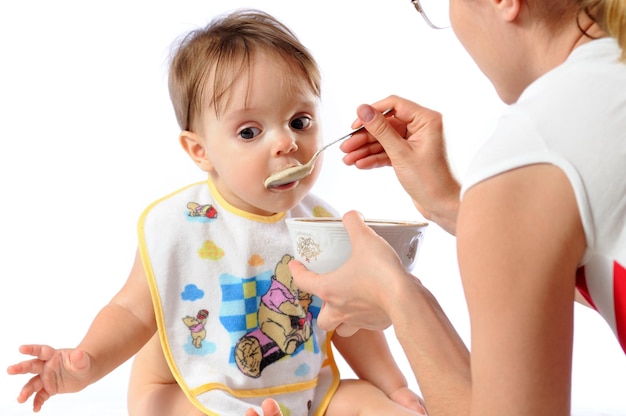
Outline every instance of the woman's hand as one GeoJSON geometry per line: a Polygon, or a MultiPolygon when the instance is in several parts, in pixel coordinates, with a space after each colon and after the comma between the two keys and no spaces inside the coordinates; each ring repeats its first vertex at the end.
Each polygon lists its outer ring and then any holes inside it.
{"type": "Polygon", "coordinates": [[[367,131],[355,134],[340,145],[345,154],[344,163],[364,169],[392,166],[400,182],[424,217],[437,223],[448,232],[455,235],[460,190],[460,186],[452,174],[448,163],[443,134],[443,124],[441,114],[396,96],[391,96],[372,105],[362,105],[356,110],[359,117],[352,126],[363,125],[367,131]],[[393,108],[393,116],[385,117],[380,113],[388,108],[393,108]]]}
{"type": "Polygon", "coordinates": [[[18,403],[25,403],[31,395],[35,394],[33,405],[33,411],[38,412],[46,401],[52,396],[59,393],[78,392],[91,383],[91,357],[80,349],[57,349],[44,345],[25,345],[20,347],[20,352],[36,358],[11,365],[7,371],[9,375],[26,374],[35,374],[23,387],[18,397],[18,403]]]}
{"type": "Polygon", "coordinates": [[[390,326],[391,320],[388,313],[393,307],[393,294],[404,279],[410,276],[405,270],[393,248],[381,237],[365,224],[361,216],[354,210],[344,216],[343,223],[349,235],[352,248],[352,254],[345,264],[335,271],[322,275],[308,271],[303,264],[297,261],[290,261],[289,266],[296,285],[302,290],[319,296],[324,302],[317,321],[321,328],[327,330],[336,330],[340,336],[350,336],[361,328],[375,330],[381,330],[390,326]]]}

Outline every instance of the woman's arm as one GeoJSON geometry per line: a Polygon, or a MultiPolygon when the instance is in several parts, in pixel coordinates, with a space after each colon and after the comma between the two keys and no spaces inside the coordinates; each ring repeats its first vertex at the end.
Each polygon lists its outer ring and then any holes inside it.
{"type": "Polygon", "coordinates": [[[430,415],[498,414],[517,415],[569,415],[570,405],[574,286],[576,268],[582,257],[586,244],[572,188],[561,170],[551,165],[534,165],[502,174],[475,186],[468,191],[461,205],[457,231],[459,263],[471,321],[471,359],[436,300],[417,280],[406,279],[395,293],[397,306],[388,310],[391,321],[419,382],[430,415]]]}
{"type": "Polygon", "coordinates": [[[472,379],[469,351],[436,299],[421,283],[418,279],[406,279],[399,289],[395,291],[395,300],[398,306],[390,311],[395,333],[410,363],[413,372],[419,384],[430,416],[445,415],[465,415],[469,413],[471,399],[472,379]]]}
{"type": "Polygon", "coordinates": [[[358,213],[352,211],[345,215],[343,221],[351,240],[352,254],[346,263],[336,271],[322,275],[307,271],[301,263],[292,260],[290,266],[296,285],[303,290],[317,295],[324,300],[324,305],[318,317],[320,327],[327,330],[335,329],[339,335],[351,335],[361,328],[379,330],[389,327],[392,323],[396,334],[407,356],[422,391],[430,415],[436,415],[437,405],[443,404],[451,414],[462,414],[469,409],[469,397],[471,390],[470,358],[468,350],[435,299],[419,280],[405,270],[393,249],[371,229],[367,227],[358,213]]]}
{"type": "Polygon", "coordinates": [[[441,415],[528,414],[565,415],[569,411],[573,307],[575,272],[586,244],[574,196],[568,181],[558,168],[548,165],[534,165],[503,174],[477,185],[468,191],[460,209],[458,227],[458,249],[461,275],[468,302],[472,329],[472,356],[468,351],[436,300],[417,278],[405,272],[393,250],[352,211],[343,217],[350,237],[353,251],[350,259],[336,271],[323,275],[308,272],[301,263],[291,261],[290,267],[297,286],[326,301],[317,321],[322,328],[348,335],[360,328],[383,329],[392,324],[415,373],[431,416],[441,415]]]}
{"type": "Polygon", "coordinates": [[[570,407],[573,330],[573,305],[576,270],[585,250],[586,243],[574,194],[568,179],[559,168],[545,163],[512,170],[491,178],[471,188],[464,197],[459,215],[457,240],[460,271],[469,309],[472,332],[471,358],[472,378],[471,414],[546,415],[569,415],[570,407]]]}

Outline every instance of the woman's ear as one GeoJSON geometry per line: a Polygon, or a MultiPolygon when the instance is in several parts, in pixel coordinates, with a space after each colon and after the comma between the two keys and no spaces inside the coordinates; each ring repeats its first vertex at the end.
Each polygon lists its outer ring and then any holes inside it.
{"type": "Polygon", "coordinates": [[[506,21],[511,22],[517,19],[521,9],[521,0],[494,0],[500,14],[506,21]]]}
{"type": "Polygon", "coordinates": [[[203,140],[195,133],[185,130],[180,133],[179,138],[180,143],[184,150],[189,155],[196,165],[206,172],[210,172],[213,170],[213,166],[208,156],[203,140]]]}

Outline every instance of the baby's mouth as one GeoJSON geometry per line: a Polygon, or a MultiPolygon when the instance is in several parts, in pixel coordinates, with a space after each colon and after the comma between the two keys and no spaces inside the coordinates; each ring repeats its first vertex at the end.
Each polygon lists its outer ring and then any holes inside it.
{"type": "Polygon", "coordinates": [[[304,165],[297,165],[284,169],[273,174],[266,178],[264,182],[264,186],[269,189],[275,187],[289,183],[298,181],[302,179],[311,174],[313,168],[313,164],[306,164],[304,165]]]}

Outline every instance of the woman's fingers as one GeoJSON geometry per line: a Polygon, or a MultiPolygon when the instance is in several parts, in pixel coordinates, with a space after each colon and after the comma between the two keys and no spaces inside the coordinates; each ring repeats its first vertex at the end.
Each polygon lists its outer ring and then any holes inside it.
{"type": "Polygon", "coordinates": [[[342,323],[336,327],[335,332],[337,334],[343,337],[349,337],[355,334],[360,328],[346,324],[342,323]]]}

